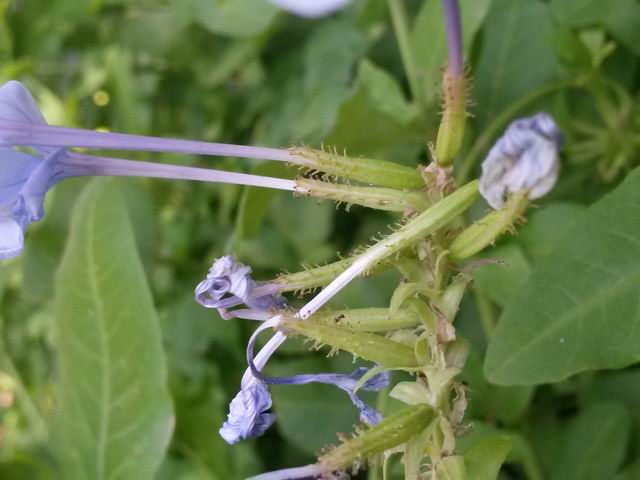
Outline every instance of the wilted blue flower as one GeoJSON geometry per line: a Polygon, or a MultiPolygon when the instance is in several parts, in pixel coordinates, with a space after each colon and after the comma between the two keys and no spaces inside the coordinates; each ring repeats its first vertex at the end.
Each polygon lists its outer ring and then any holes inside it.
{"type": "Polygon", "coordinates": [[[198,284],[195,290],[196,301],[207,308],[216,308],[224,319],[237,318],[242,318],[258,320],[267,320],[270,316],[269,310],[283,307],[286,303],[285,299],[278,294],[280,286],[276,284],[262,283],[254,281],[251,277],[252,268],[234,260],[232,256],[224,256],[215,260],[208,273],[207,278],[198,284]],[[249,308],[230,311],[227,309],[245,304],[249,308]]]}
{"type": "Polygon", "coordinates": [[[305,17],[319,17],[333,13],[338,10],[345,7],[351,0],[267,0],[271,3],[297,15],[305,17]]]}
{"type": "MultiPolygon", "coordinates": [[[[365,423],[372,425],[379,423],[383,417],[379,412],[365,404],[355,393],[355,388],[359,380],[370,370],[362,367],[347,375],[330,373],[308,374],[303,374],[284,377],[273,377],[264,375],[260,372],[263,366],[262,361],[257,367],[254,358],[254,350],[257,339],[261,332],[278,324],[278,317],[274,317],[260,326],[253,334],[248,343],[247,350],[247,363],[255,381],[276,385],[298,385],[312,383],[321,383],[334,385],[346,392],[354,405],[360,410],[360,419],[365,423]]],[[[378,391],[389,386],[389,372],[380,372],[367,379],[360,388],[365,391],[378,391]]]]}
{"type": "Polygon", "coordinates": [[[23,250],[24,234],[29,224],[42,218],[44,198],[50,188],[63,179],[75,176],[140,176],[242,184],[294,190],[294,181],[206,169],[140,162],[78,154],[65,149],[72,146],[140,150],[145,143],[152,150],[158,150],[160,146],[170,151],[178,151],[183,148],[199,151],[222,152],[232,155],[234,148],[239,155],[255,153],[278,156],[277,150],[162,139],[154,139],[117,134],[107,134],[85,130],[54,127],[47,125],[33,98],[25,87],[19,82],[11,81],[0,87],[0,259],[15,257],[23,250]],[[15,145],[31,148],[29,153],[14,150],[15,145]]]}
{"type": "Polygon", "coordinates": [[[517,120],[511,123],[505,133],[494,145],[482,165],[482,175],[480,179],[480,193],[494,209],[502,208],[507,194],[526,190],[530,199],[540,198],[551,190],[557,180],[559,172],[559,150],[563,143],[563,136],[551,116],[546,113],[539,113],[534,116],[517,120]]]}
{"type": "Polygon", "coordinates": [[[220,434],[227,443],[234,444],[241,440],[260,436],[275,422],[275,415],[267,413],[272,404],[271,396],[266,386],[260,382],[255,382],[240,391],[236,396],[231,403],[227,421],[223,425],[219,431],[220,434]]]}

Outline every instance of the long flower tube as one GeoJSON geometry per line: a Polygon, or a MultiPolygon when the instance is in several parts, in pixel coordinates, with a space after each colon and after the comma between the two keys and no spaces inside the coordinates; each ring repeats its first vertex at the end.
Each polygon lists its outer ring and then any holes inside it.
{"type": "Polygon", "coordinates": [[[44,199],[49,189],[64,179],[81,176],[127,176],[178,179],[257,186],[293,191],[295,187],[295,182],[283,179],[190,167],[134,161],[104,157],[99,157],[69,152],[62,148],[52,149],[41,149],[34,154],[26,153],[0,146],[0,259],[12,258],[20,254],[24,245],[24,235],[30,223],[40,220],[44,214],[44,199]]]}

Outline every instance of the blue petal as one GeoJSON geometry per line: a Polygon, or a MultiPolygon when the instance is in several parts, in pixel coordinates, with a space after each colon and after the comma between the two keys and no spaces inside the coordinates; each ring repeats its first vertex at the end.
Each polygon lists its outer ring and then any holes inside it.
{"type": "Polygon", "coordinates": [[[0,88],[0,121],[41,124],[46,124],[46,122],[33,98],[30,93],[23,84],[17,81],[9,81],[0,88]]]}
{"type": "Polygon", "coordinates": [[[31,174],[23,186],[21,190],[12,212],[13,217],[24,229],[30,223],[41,219],[44,214],[44,199],[47,192],[53,185],[63,178],[63,172],[60,162],[66,155],[65,149],[58,149],[42,161],[31,174]]]}
{"type": "Polygon", "coordinates": [[[28,179],[42,161],[39,157],[16,151],[10,148],[0,147],[0,212],[7,209],[11,210],[18,199],[21,190],[26,183],[28,179]]]}
{"type": "Polygon", "coordinates": [[[0,219],[0,259],[5,259],[12,258],[20,254],[23,248],[24,241],[22,228],[16,221],[9,217],[3,216],[0,219]]]}
{"type": "Polygon", "coordinates": [[[236,396],[231,403],[227,421],[223,425],[219,431],[220,434],[227,443],[234,444],[241,440],[260,436],[275,422],[275,415],[266,412],[272,405],[271,396],[266,386],[260,382],[256,382],[241,390],[236,396]]]}

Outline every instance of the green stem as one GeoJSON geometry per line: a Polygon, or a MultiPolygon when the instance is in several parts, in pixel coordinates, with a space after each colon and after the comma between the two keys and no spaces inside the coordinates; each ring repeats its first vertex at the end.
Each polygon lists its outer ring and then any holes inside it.
{"type": "Polygon", "coordinates": [[[562,80],[543,85],[517,100],[500,112],[481,135],[477,138],[470,151],[464,160],[456,170],[458,183],[463,184],[467,182],[477,161],[480,156],[490,145],[493,140],[515,115],[521,110],[537,100],[565,88],[569,88],[576,85],[576,80],[562,80]]]}
{"type": "Polygon", "coordinates": [[[424,91],[421,87],[419,78],[415,64],[410,39],[410,29],[406,9],[404,4],[404,0],[387,0],[387,4],[390,12],[394,31],[400,52],[403,65],[413,99],[422,107],[420,111],[424,111],[426,105],[424,91]]]}

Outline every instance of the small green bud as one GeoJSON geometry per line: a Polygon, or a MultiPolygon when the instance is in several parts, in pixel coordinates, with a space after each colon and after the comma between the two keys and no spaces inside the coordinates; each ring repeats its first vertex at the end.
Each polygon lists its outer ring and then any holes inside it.
{"type": "Polygon", "coordinates": [[[493,211],[464,230],[454,239],[449,248],[450,256],[453,260],[460,261],[472,256],[481,251],[489,245],[495,242],[503,233],[512,228],[513,225],[526,210],[529,204],[526,192],[521,192],[511,196],[501,210],[493,211]]]}

